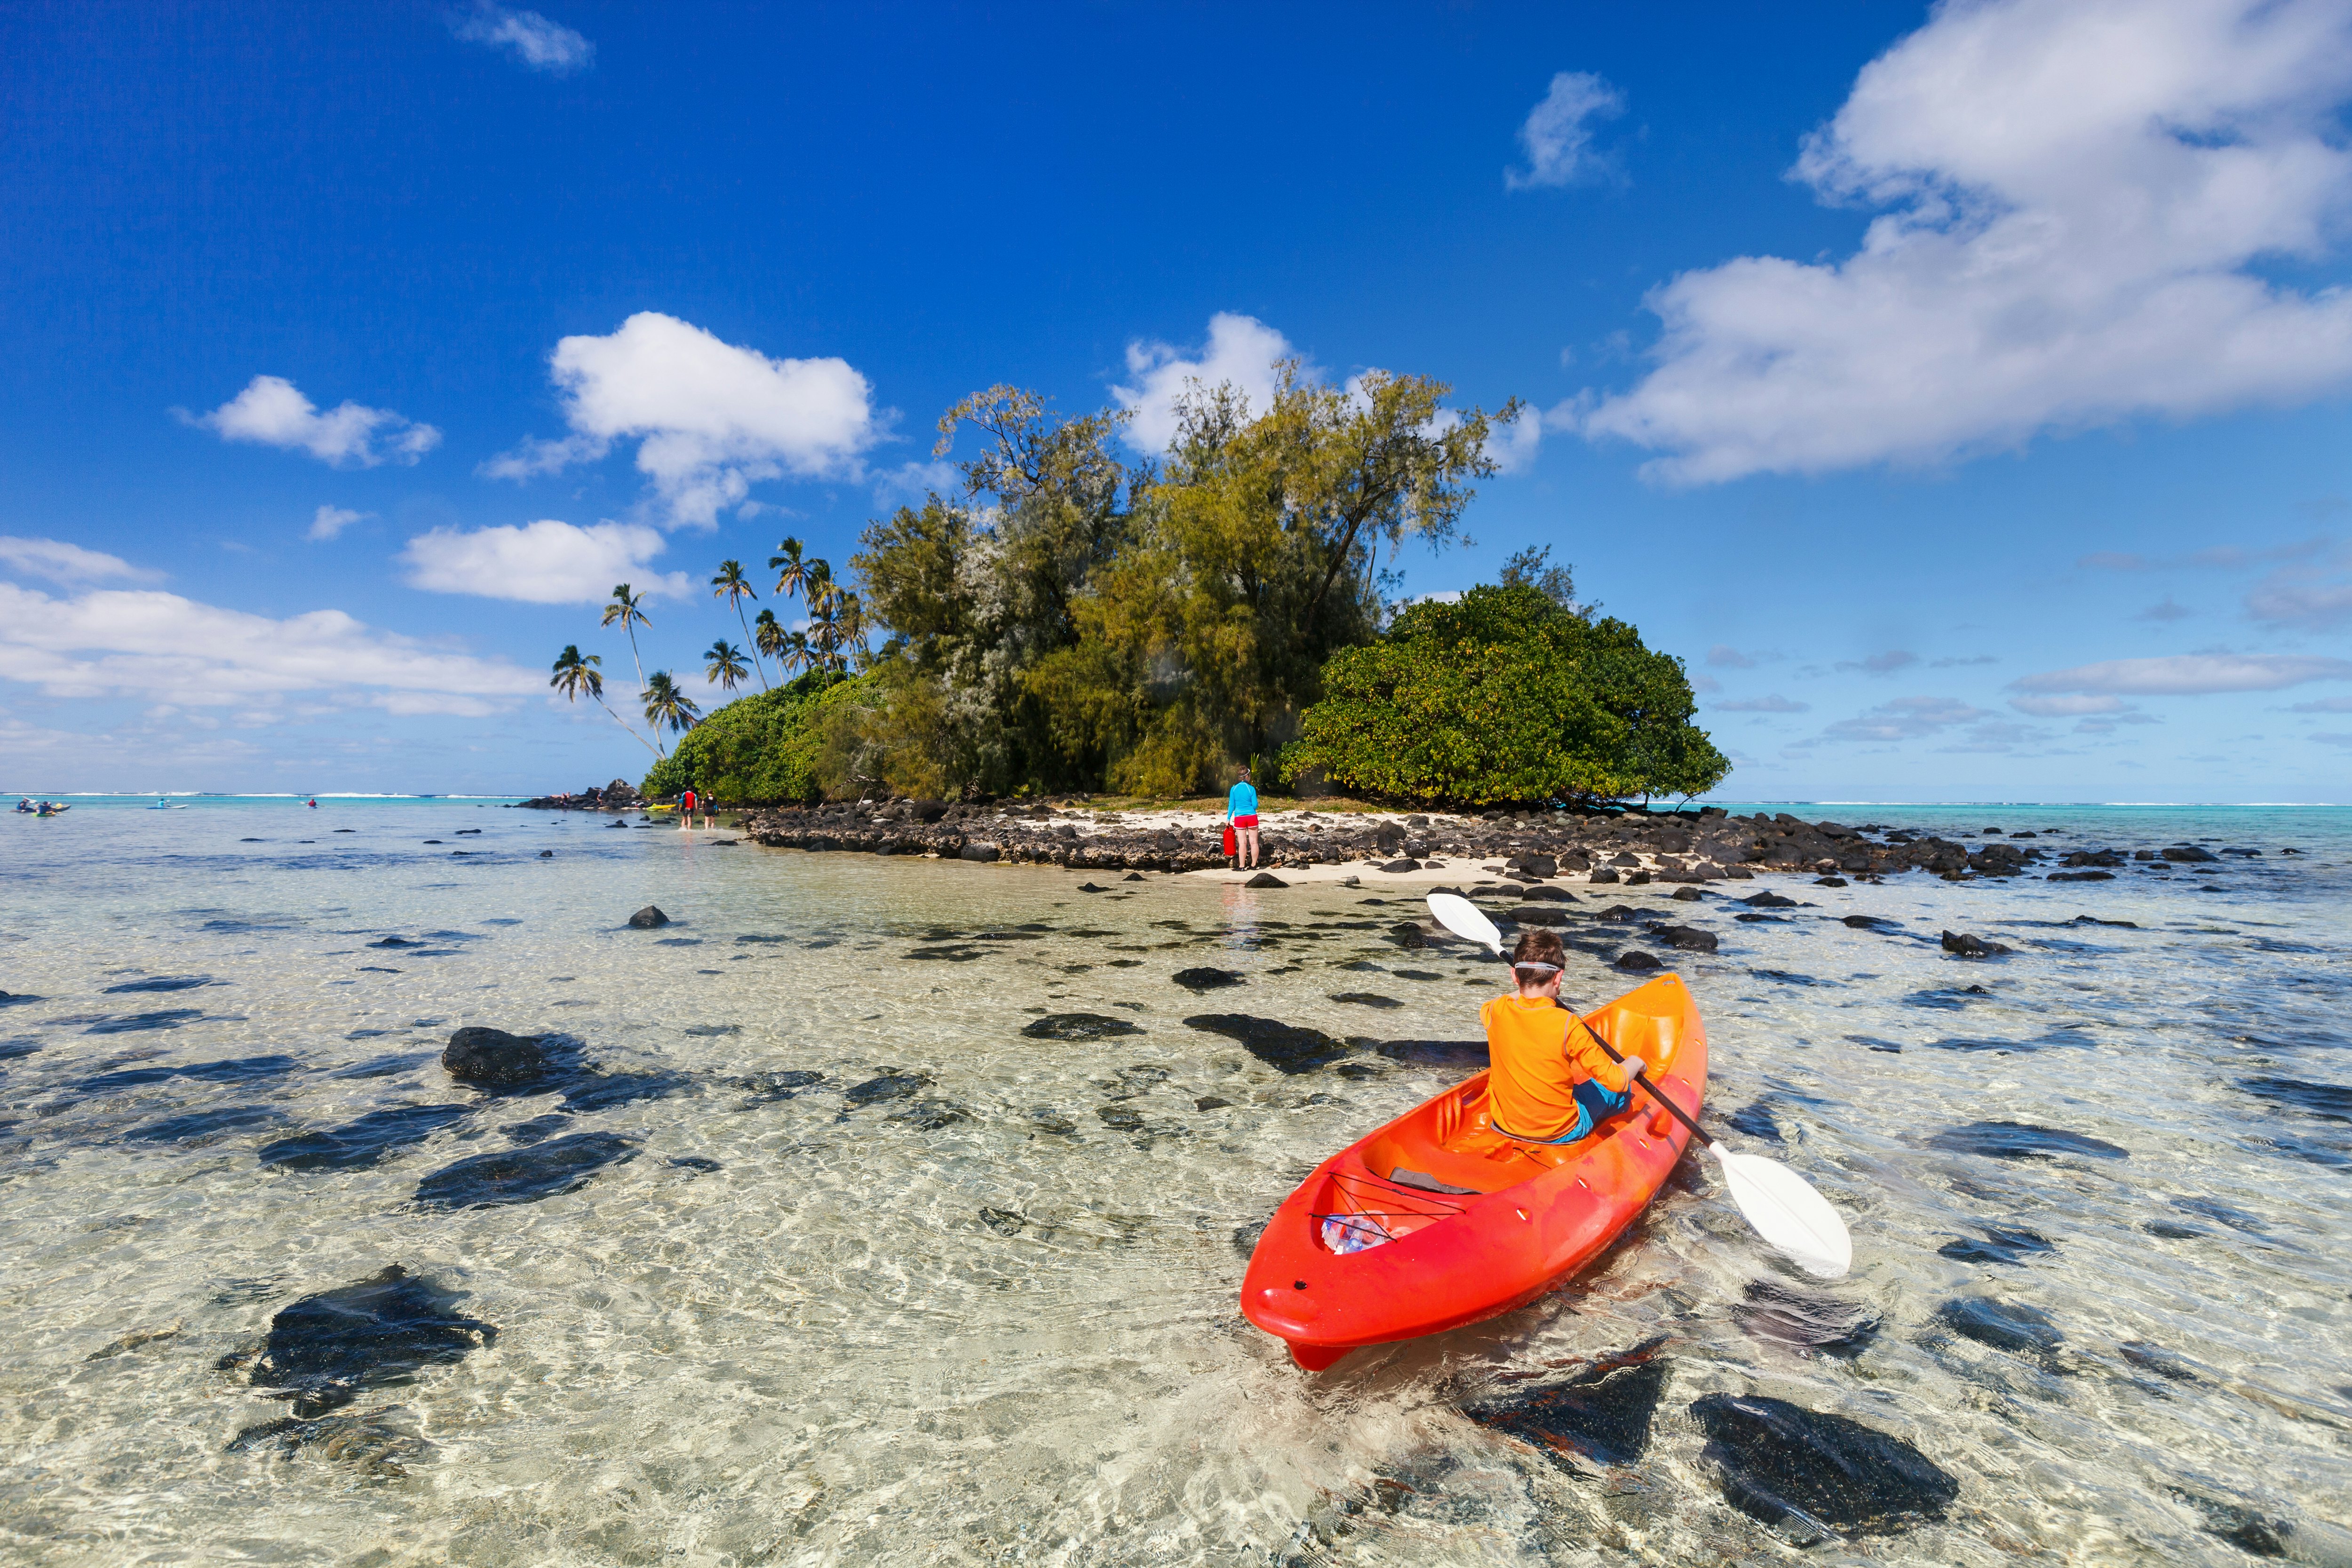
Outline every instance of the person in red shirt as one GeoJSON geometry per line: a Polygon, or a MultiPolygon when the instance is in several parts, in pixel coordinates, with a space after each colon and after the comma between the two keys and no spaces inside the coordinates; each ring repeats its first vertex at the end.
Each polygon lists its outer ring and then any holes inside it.
{"type": "Polygon", "coordinates": [[[683,792],[680,802],[680,824],[682,831],[691,828],[698,802],[698,798],[693,789],[689,787],[683,792]]]}
{"type": "Polygon", "coordinates": [[[1492,999],[1480,1011],[1490,1047],[1490,1120],[1496,1131],[1525,1143],[1569,1144],[1588,1136],[1603,1121],[1631,1105],[1630,1084],[1646,1065],[1636,1056],[1614,1062],[1559,999],[1565,948],[1556,933],[1539,929],[1523,932],[1511,956],[1517,994],[1492,999]]]}

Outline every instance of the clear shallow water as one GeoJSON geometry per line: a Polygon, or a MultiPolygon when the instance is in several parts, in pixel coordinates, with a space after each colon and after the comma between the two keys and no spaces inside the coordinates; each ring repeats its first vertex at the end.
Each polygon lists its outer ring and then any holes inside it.
{"type": "MultiPolygon", "coordinates": [[[[2352,1084],[2345,1019],[2352,813],[2237,813],[2226,826],[2105,814],[2061,842],[2157,843],[2212,834],[2267,853],[2215,873],[2097,884],[1774,886],[1810,905],[1742,925],[1726,906],[1601,891],[1718,932],[1718,954],[1677,956],[1711,1026],[1711,1103],[1819,1182],[1853,1223],[1858,1268],[1833,1293],[1884,1321],[1858,1357],[1803,1356],[1742,1326],[1746,1287],[1781,1275],[1694,1168],[1598,1270],[1510,1318],[1302,1375],[1234,1310],[1248,1233],[1315,1161],[1472,1068],[1422,1049],[1287,1076],[1183,1017],[1241,1012],[1353,1037],[1469,1042],[1489,975],[1466,959],[1389,945],[1378,889],[1244,891],[1162,877],[1083,895],[1073,872],[782,853],[462,803],[269,803],[0,822],[0,989],[41,998],[1,1007],[1,1159],[0,1556],[13,1562],[978,1563],[1716,1561],[1788,1550],[1723,1501],[1686,1405],[1710,1392],[1759,1393],[1858,1419],[1915,1443],[1961,1482],[1947,1522],[1810,1552],[1822,1561],[1990,1563],[2030,1552],[2101,1563],[2241,1561],[2178,1489],[2294,1524],[2288,1548],[2311,1562],[2348,1560],[2352,1126],[2236,1087],[2246,1077],[2352,1084]],[[576,1119],[641,1142],[638,1157],[539,1204],[451,1213],[414,1206],[417,1181],[553,1108],[552,1096],[488,1104],[371,1170],[264,1170],[260,1144],[400,1103],[477,1103],[436,1066],[451,1027],[569,1031],[610,1071],[671,1071],[691,1087],[576,1119]],[[349,1407],[386,1407],[434,1448],[401,1480],[321,1454],[227,1447],[289,1407],[215,1367],[292,1300],[397,1264],[456,1290],[498,1342],[349,1407]],[[1581,1479],[1460,1411],[1663,1336],[1671,1375],[1644,1458],[1581,1479]],[[1937,1134],[1984,1120],[2030,1122],[2112,1142],[2129,1157],[2001,1160],[1933,1145],[1937,1134]],[[1970,1296],[2039,1309],[2064,1338],[2047,1354],[2008,1352],[1951,1334],[1937,1309],[1970,1296]],[[1129,1016],[1142,1033],[1089,1042],[1024,1038],[1038,1009],[1129,1016]],[[2006,1266],[1938,1253],[1992,1226],[2030,1229],[2052,1245],[2006,1266]],[[897,1068],[933,1079],[918,1096],[849,1110],[841,1090],[897,1068]],[[103,1074],[276,1056],[284,1068],[92,1085],[103,1074]],[[1946,925],[2013,944],[2017,957],[1963,964],[1934,943],[1946,925]],[[762,1100],[727,1080],[786,1070],[826,1075],[796,1099],[762,1100]],[[1248,984],[1194,997],[1168,977],[1199,963],[1245,971],[1248,984]],[[108,992],[160,975],[211,979],[187,990],[108,992]],[[649,900],[679,921],[655,932],[622,924],[649,900]],[[1847,913],[1887,916],[1900,935],[1845,928],[1847,913]],[[1334,1004],[1339,991],[1391,997],[1392,1010],[1334,1004]]],[[[1570,986],[1597,999],[1626,983],[1580,952],[1570,986]]],[[[1808,814],[1909,821],[1885,807],[1808,814]]]]}

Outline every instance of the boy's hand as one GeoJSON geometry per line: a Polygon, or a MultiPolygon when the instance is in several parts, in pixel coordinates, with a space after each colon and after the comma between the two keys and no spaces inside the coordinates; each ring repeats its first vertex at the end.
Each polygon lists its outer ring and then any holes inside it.
{"type": "Polygon", "coordinates": [[[1629,1078],[1639,1078],[1646,1069],[1646,1064],[1643,1058],[1637,1056],[1627,1056],[1622,1061],[1629,1078]]]}

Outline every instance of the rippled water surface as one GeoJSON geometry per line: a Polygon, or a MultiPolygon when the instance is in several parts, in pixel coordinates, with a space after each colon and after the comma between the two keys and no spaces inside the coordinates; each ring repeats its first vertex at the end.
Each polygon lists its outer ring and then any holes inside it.
{"type": "MultiPolygon", "coordinates": [[[[24,1563],[1496,1563],[1748,1560],[1798,1549],[1727,1503],[1689,1405],[1707,1393],[1759,1394],[1860,1421],[1916,1446],[1959,1483],[1942,1521],[1811,1546],[1815,1561],[2230,1563],[2274,1547],[2305,1562],[2352,1561],[2352,1226],[2344,812],[2026,812],[2066,846],[2206,839],[2265,854],[2093,884],[1724,884],[1695,906],[1654,889],[1580,890],[1716,931],[1717,954],[1675,954],[1712,1032],[1711,1114],[1811,1175],[1852,1220],[1856,1271],[1822,1290],[1761,1254],[1696,1161],[1596,1271],[1511,1317],[1304,1374],[1235,1311],[1246,1247],[1267,1211],[1322,1157],[1479,1065],[1475,1010],[1495,976],[1459,950],[1400,947],[1391,927],[1421,912],[1407,891],[1306,887],[1254,893],[1191,879],[1060,871],[792,853],[464,803],[279,803],[0,823],[0,1559],[24,1563]],[[366,1279],[397,1263],[497,1337],[357,1397],[357,1442],[238,1440],[290,1410],[234,1363],[295,1300],[366,1279]],[[1668,1368],[1645,1451],[1617,1465],[1553,1456],[1463,1414],[1644,1345],[1668,1368]],[[460,1025],[569,1035],[611,1093],[486,1099],[448,1079],[437,1052],[460,1025]],[[486,1209],[420,1205],[419,1182],[459,1159],[592,1133],[623,1152],[569,1193],[486,1209]],[[416,1105],[445,1106],[372,1167],[299,1169],[261,1161],[272,1142],[416,1105]],[[1355,1041],[1338,1061],[1290,1073],[1182,1020],[1212,1012],[1276,1019],[1355,1041]],[[1755,1285],[1828,1296],[1877,1331],[1832,1355],[1787,1344],[1755,1285]],[[1982,1300],[2042,1313],[2048,1331],[2000,1346],[1956,1331],[1982,1300]],[[1127,1019],[1137,1032],[1072,1040],[1023,1034],[1046,1014],[1127,1019]],[[2014,956],[1969,963],[1937,946],[1946,927],[2011,944],[2014,956]],[[1803,902],[1744,923],[1727,897],[1769,885],[1803,902]],[[1202,964],[1242,972],[1245,984],[1195,996],[1170,976],[1202,964]],[[628,929],[648,901],[677,923],[628,929]]],[[[1569,989],[1594,1001],[1628,986],[1604,962],[1641,932],[1577,916],[1569,989]]],[[[1843,818],[2018,828],[2014,812],[1840,809],[1843,818]]]]}

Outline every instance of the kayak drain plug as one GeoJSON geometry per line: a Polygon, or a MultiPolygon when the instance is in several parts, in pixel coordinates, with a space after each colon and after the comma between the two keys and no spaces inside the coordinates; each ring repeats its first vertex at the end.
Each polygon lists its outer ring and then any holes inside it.
{"type": "Polygon", "coordinates": [[[1308,1287],[1307,1282],[1302,1279],[1294,1281],[1294,1289],[1299,1290],[1306,1290],[1308,1287]]]}

